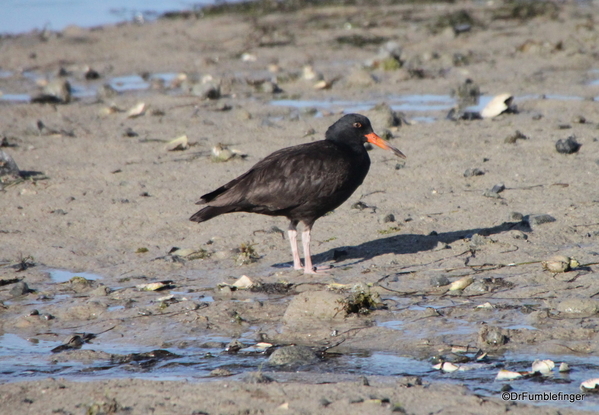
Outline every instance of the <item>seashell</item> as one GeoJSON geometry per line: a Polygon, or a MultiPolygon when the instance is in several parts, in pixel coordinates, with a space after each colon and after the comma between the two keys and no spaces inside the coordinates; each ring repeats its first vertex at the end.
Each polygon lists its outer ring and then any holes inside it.
{"type": "Polygon", "coordinates": [[[570,371],[570,367],[569,366],[566,362],[562,362],[559,367],[558,371],[562,373],[564,372],[568,372],[570,371]]]}
{"type": "Polygon", "coordinates": [[[496,308],[489,302],[485,302],[487,303],[480,304],[475,307],[477,309],[481,309],[490,310],[496,308]]]}
{"type": "Polygon", "coordinates": [[[540,373],[544,375],[551,373],[551,372],[555,366],[554,362],[548,359],[546,360],[535,360],[532,365],[532,372],[535,373],[540,373]]]}
{"type": "Polygon", "coordinates": [[[241,60],[244,62],[254,62],[257,60],[257,56],[249,53],[243,53],[241,56],[241,60]]]}
{"type": "Polygon", "coordinates": [[[127,111],[126,117],[129,118],[135,118],[144,115],[144,114],[146,110],[146,104],[142,102],[140,102],[134,106],[127,111]]]}
{"type": "Polygon", "coordinates": [[[163,281],[145,284],[141,284],[136,286],[139,290],[144,291],[157,291],[162,289],[167,288],[172,285],[172,281],[168,280],[169,281],[163,281]]]}
{"type": "Polygon", "coordinates": [[[185,150],[189,148],[189,144],[187,135],[183,135],[167,142],[165,146],[165,150],[168,151],[180,151],[185,150]]]}
{"type": "Polygon", "coordinates": [[[453,282],[449,285],[449,289],[450,291],[463,290],[474,282],[474,278],[470,276],[467,276],[453,282]]]}
{"type": "Polygon", "coordinates": [[[232,284],[232,286],[236,287],[238,289],[246,289],[250,288],[253,284],[253,283],[250,278],[245,275],[244,275],[232,284]]]}
{"type": "Polygon", "coordinates": [[[323,75],[322,74],[315,71],[314,72],[314,68],[310,65],[306,65],[305,67],[304,65],[302,72],[302,76],[304,80],[313,81],[319,81],[323,79],[323,75]]]}
{"type": "Polygon", "coordinates": [[[443,372],[450,373],[456,371],[460,369],[460,366],[454,364],[450,362],[444,362],[442,365],[441,369],[443,372]]]}
{"type": "Polygon", "coordinates": [[[512,380],[517,379],[522,377],[523,375],[522,373],[508,370],[504,369],[501,369],[498,373],[495,379],[498,380],[512,380]]]}
{"type": "Polygon", "coordinates": [[[582,382],[580,386],[580,389],[585,392],[599,392],[599,378],[593,378],[582,382]]]}
{"type": "Polygon", "coordinates": [[[508,110],[513,100],[513,96],[509,93],[504,93],[496,96],[486,105],[480,113],[483,118],[491,118],[495,117],[508,110]]]}
{"type": "Polygon", "coordinates": [[[557,255],[547,260],[542,262],[542,265],[544,269],[551,272],[558,273],[565,272],[570,270],[572,261],[579,265],[578,261],[574,260],[569,257],[561,255],[557,255]]]}

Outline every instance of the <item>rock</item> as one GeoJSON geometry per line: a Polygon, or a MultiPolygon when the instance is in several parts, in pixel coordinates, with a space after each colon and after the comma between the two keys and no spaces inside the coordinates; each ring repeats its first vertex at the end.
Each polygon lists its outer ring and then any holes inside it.
{"type": "Polygon", "coordinates": [[[24,282],[19,282],[15,284],[14,284],[11,289],[9,293],[12,297],[17,297],[28,294],[32,291],[28,286],[28,284],[24,282]]]}
{"type": "Polygon", "coordinates": [[[506,138],[504,141],[505,143],[512,144],[516,143],[517,139],[521,139],[525,140],[529,138],[518,130],[515,133],[507,137],[506,138]]]}
{"type": "Polygon", "coordinates": [[[508,220],[514,222],[520,222],[524,220],[524,216],[522,213],[516,212],[510,212],[510,213],[508,216],[508,220]]]}
{"type": "Polygon", "coordinates": [[[556,220],[555,218],[548,214],[531,214],[526,216],[525,216],[524,220],[528,222],[530,226],[539,225],[547,223],[555,222],[556,220]]]}
{"type": "Polygon", "coordinates": [[[191,94],[199,97],[202,99],[207,99],[212,100],[221,98],[221,94],[220,85],[215,82],[210,81],[203,83],[198,83],[194,84],[191,88],[191,94]]]}
{"type": "Polygon", "coordinates": [[[10,175],[15,176],[19,176],[19,169],[16,163],[12,157],[7,153],[1,150],[0,151],[0,177],[3,176],[10,175]]]}
{"type": "Polygon", "coordinates": [[[65,104],[71,102],[71,85],[67,80],[58,78],[47,83],[45,87],[43,88],[42,93],[32,98],[31,102],[38,103],[46,103],[65,104]]]}
{"type": "Polygon", "coordinates": [[[441,276],[435,276],[431,277],[430,282],[431,286],[435,287],[439,287],[449,285],[450,283],[449,279],[445,276],[443,275],[439,275],[441,276]]]}
{"type": "Polygon", "coordinates": [[[270,81],[265,81],[259,85],[258,90],[265,93],[271,94],[280,93],[284,91],[274,82],[270,81]]]}
{"type": "Polygon", "coordinates": [[[99,100],[104,101],[111,99],[118,95],[118,91],[113,88],[110,84],[102,84],[104,85],[99,86],[96,93],[96,96],[99,100]]]}
{"type": "Polygon", "coordinates": [[[394,215],[390,213],[390,214],[385,215],[382,219],[383,223],[388,223],[397,221],[394,215]]]}
{"type": "Polygon", "coordinates": [[[484,193],[483,191],[483,196],[493,198],[500,198],[499,193],[501,193],[504,189],[505,191],[505,185],[501,184],[496,184],[498,185],[493,186],[493,188],[485,191],[484,193]]]}
{"type": "Polygon", "coordinates": [[[246,375],[243,379],[244,382],[252,384],[264,384],[274,382],[274,379],[265,375],[261,372],[251,372],[246,375]]]}
{"type": "Polygon", "coordinates": [[[578,152],[581,146],[581,144],[576,141],[576,137],[572,135],[565,140],[561,139],[556,142],[556,149],[558,153],[565,154],[572,154],[578,152]]]}
{"type": "Polygon", "coordinates": [[[470,169],[465,170],[464,174],[464,177],[470,177],[484,175],[485,173],[484,171],[478,168],[469,169],[470,169]]]}
{"type": "Polygon", "coordinates": [[[309,347],[293,345],[294,346],[285,346],[278,349],[272,353],[268,360],[268,364],[275,366],[290,366],[303,365],[313,363],[318,359],[315,353],[309,347]]]}
{"type": "Polygon", "coordinates": [[[344,80],[343,83],[348,86],[361,87],[367,87],[375,85],[378,81],[371,73],[363,69],[353,69],[347,76],[344,80]]]}
{"type": "Polygon", "coordinates": [[[508,342],[508,338],[503,333],[502,329],[495,327],[491,327],[485,324],[479,331],[479,342],[485,345],[494,345],[498,346],[506,344],[508,342]]]}
{"type": "Polygon", "coordinates": [[[599,300],[592,299],[586,298],[572,298],[561,301],[556,308],[560,313],[569,314],[579,314],[587,316],[597,314],[599,311],[599,300]]]}
{"type": "Polygon", "coordinates": [[[370,119],[373,126],[380,130],[381,129],[395,127],[400,126],[402,123],[401,117],[386,103],[380,103],[370,110],[368,115],[370,119]]]}
{"type": "Polygon", "coordinates": [[[341,310],[344,299],[342,295],[326,291],[306,291],[298,295],[292,299],[283,317],[283,321],[288,324],[296,324],[304,322],[311,319],[325,320],[338,319],[344,319],[344,314],[341,310]]]}

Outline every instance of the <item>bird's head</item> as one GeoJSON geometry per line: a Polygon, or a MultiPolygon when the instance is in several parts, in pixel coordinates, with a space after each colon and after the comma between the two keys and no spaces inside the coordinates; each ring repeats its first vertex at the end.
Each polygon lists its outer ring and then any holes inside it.
{"type": "Polygon", "coordinates": [[[397,156],[403,158],[407,158],[401,151],[387,143],[387,142],[376,134],[373,130],[369,119],[361,114],[347,114],[330,126],[325,135],[326,139],[331,141],[364,143],[368,142],[386,150],[390,150],[397,156]]]}

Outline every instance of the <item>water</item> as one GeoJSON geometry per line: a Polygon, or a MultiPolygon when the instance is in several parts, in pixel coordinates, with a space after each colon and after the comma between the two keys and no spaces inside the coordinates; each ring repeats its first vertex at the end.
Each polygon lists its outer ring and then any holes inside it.
{"type": "Polygon", "coordinates": [[[214,0],[129,0],[125,2],[118,0],[4,0],[2,4],[2,13],[0,13],[0,34],[15,34],[30,31],[36,29],[41,30],[46,28],[51,30],[58,31],[70,25],[77,25],[83,27],[92,27],[134,20],[150,20],[167,11],[176,11],[187,10],[218,2],[214,0]]]}
{"type": "MultiPolygon", "coordinates": [[[[151,353],[151,348],[105,343],[98,339],[84,345],[81,350],[90,352],[91,359],[83,362],[60,358],[62,354],[50,352],[62,342],[33,339],[26,340],[14,334],[7,333],[0,336],[0,383],[5,382],[40,379],[57,376],[72,380],[97,380],[127,377],[144,379],[202,381],[223,379],[209,376],[214,369],[227,369],[233,374],[233,379],[238,379],[247,373],[261,370],[275,378],[293,372],[369,376],[419,376],[426,382],[446,382],[466,386],[476,394],[500,398],[502,386],[509,384],[514,392],[541,393],[545,392],[571,394],[581,393],[579,387],[581,382],[599,375],[599,357],[563,355],[547,355],[539,356],[512,352],[492,357],[484,361],[461,364],[458,371],[447,373],[434,369],[432,363],[407,356],[381,352],[365,353],[353,353],[327,357],[313,364],[292,369],[270,367],[267,362],[267,356],[259,353],[248,353],[228,354],[223,349],[212,347],[169,348],[170,356],[144,356],[133,359],[122,359],[132,353],[151,353]],[[534,359],[551,359],[557,364],[567,362],[572,370],[567,373],[559,373],[555,368],[549,376],[539,376],[509,381],[496,381],[495,377],[501,368],[519,371],[529,371],[534,359]],[[118,355],[115,359],[107,358],[102,353],[94,360],[94,351],[118,355]]],[[[532,403],[599,411],[599,396],[586,394],[583,401],[572,402],[568,400],[556,401],[527,402],[532,403]]],[[[216,341],[229,342],[230,338],[209,337],[193,341],[216,341]]]]}
{"type": "Polygon", "coordinates": [[[84,272],[78,273],[68,271],[64,270],[54,269],[48,270],[48,271],[53,282],[60,283],[66,282],[75,276],[82,277],[88,280],[93,280],[102,279],[102,277],[98,275],[84,272]]]}

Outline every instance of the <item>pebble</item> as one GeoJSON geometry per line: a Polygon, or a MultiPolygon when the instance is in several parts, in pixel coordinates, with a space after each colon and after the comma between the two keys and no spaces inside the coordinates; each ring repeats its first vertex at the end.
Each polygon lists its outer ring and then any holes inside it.
{"type": "Polygon", "coordinates": [[[29,287],[27,283],[23,282],[17,282],[19,283],[14,284],[9,292],[12,297],[17,297],[28,294],[28,293],[32,291],[29,287]]]}
{"type": "Polygon", "coordinates": [[[253,373],[249,373],[243,378],[244,382],[252,384],[265,384],[269,383],[274,382],[274,379],[265,375],[261,372],[251,372],[253,373]]]}
{"type": "Polygon", "coordinates": [[[507,137],[506,138],[504,141],[505,143],[512,144],[517,143],[515,142],[519,139],[527,140],[529,138],[518,130],[514,133],[514,134],[507,137]]]}
{"type": "Polygon", "coordinates": [[[435,276],[431,277],[430,282],[431,286],[435,287],[439,287],[449,285],[450,283],[449,279],[445,276],[443,275],[439,275],[441,276],[435,276]]]}
{"type": "Polygon", "coordinates": [[[272,353],[268,360],[268,364],[275,366],[300,365],[312,363],[318,359],[315,354],[309,347],[294,345],[292,346],[285,346],[278,349],[272,353]]]}
{"type": "Polygon", "coordinates": [[[508,338],[503,334],[501,329],[496,327],[491,327],[484,325],[479,332],[479,339],[484,343],[491,345],[495,345],[497,346],[507,344],[508,338]]]}
{"type": "Polygon", "coordinates": [[[49,82],[44,86],[42,93],[32,98],[31,102],[36,103],[56,103],[65,104],[71,102],[71,86],[69,82],[64,79],[56,79],[49,82]]]}
{"type": "Polygon", "coordinates": [[[565,140],[561,139],[556,142],[556,149],[558,153],[565,154],[572,154],[578,152],[581,146],[581,144],[576,141],[576,137],[572,135],[565,140]]]}
{"type": "Polygon", "coordinates": [[[7,153],[1,150],[0,151],[0,176],[10,175],[17,176],[19,175],[19,169],[16,163],[12,157],[7,153]]]}
{"type": "Polygon", "coordinates": [[[208,82],[204,83],[197,83],[192,86],[191,90],[191,94],[199,97],[202,99],[207,99],[212,100],[221,98],[221,94],[220,85],[214,82],[208,82]]]}
{"type": "Polygon", "coordinates": [[[440,241],[438,241],[436,246],[433,249],[433,251],[438,251],[446,249],[449,249],[450,247],[447,243],[440,241]]]}
{"type": "Polygon", "coordinates": [[[595,314],[599,312],[599,300],[592,299],[578,298],[570,298],[560,302],[556,308],[560,313],[571,314],[576,314],[591,315],[595,314]]]}
{"type": "Polygon", "coordinates": [[[97,88],[96,96],[99,100],[104,101],[113,98],[118,95],[118,91],[115,89],[109,84],[104,84],[97,88]]]}
{"type": "Polygon", "coordinates": [[[464,177],[468,177],[479,176],[483,175],[486,173],[484,171],[478,168],[470,168],[464,171],[464,177]]]}
{"type": "Polygon", "coordinates": [[[390,214],[385,215],[382,219],[384,223],[396,222],[396,219],[394,215],[390,213],[390,214]]]}
{"type": "Polygon", "coordinates": [[[547,223],[555,222],[556,220],[554,217],[548,214],[533,214],[525,216],[525,220],[532,226],[535,225],[539,225],[547,223]]]}
{"type": "Polygon", "coordinates": [[[280,93],[284,91],[274,82],[270,81],[265,81],[259,85],[258,90],[265,93],[271,94],[280,93]]]}
{"type": "Polygon", "coordinates": [[[511,221],[516,222],[520,222],[524,220],[524,216],[522,213],[516,212],[510,212],[510,214],[508,216],[508,220],[511,221]]]}
{"type": "Polygon", "coordinates": [[[505,185],[501,184],[496,184],[498,185],[493,186],[493,188],[485,191],[482,196],[493,198],[500,198],[499,193],[501,193],[504,189],[505,191],[505,185]]]}

